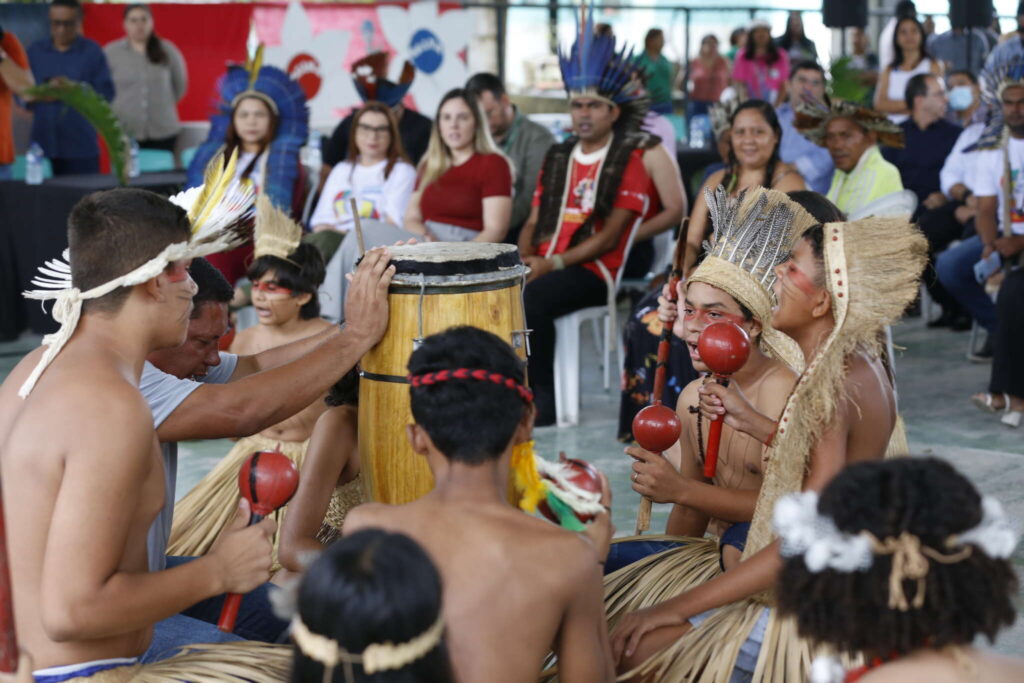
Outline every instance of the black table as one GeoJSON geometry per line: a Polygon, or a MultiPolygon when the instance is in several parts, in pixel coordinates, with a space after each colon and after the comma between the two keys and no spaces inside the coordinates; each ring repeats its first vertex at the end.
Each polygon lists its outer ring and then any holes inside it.
{"type": "MultiPolygon", "coordinates": [[[[26,327],[41,335],[54,331],[57,325],[38,302],[22,300],[21,292],[32,287],[30,281],[35,275],[39,266],[49,259],[59,257],[67,245],[67,217],[77,202],[87,194],[116,187],[114,176],[96,174],[62,176],[50,179],[39,185],[28,185],[20,181],[0,181],[0,294],[0,341],[16,338],[26,327]]],[[[129,185],[150,190],[168,196],[180,190],[185,181],[185,172],[145,173],[129,180],[129,185]]]]}

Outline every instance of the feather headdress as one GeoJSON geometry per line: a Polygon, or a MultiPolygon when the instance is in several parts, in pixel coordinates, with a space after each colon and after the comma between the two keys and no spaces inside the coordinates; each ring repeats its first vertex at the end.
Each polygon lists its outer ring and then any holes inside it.
{"type": "Polygon", "coordinates": [[[593,34],[593,7],[581,9],[577,22],[578,36],[567,54],[559,48],[559,62],[564,85],[570,100],[579,97],[591,97],[600,99],[620,107],[621,112],[618,124],[638,128],[648,110],[648,102],[640,84],[633,49],[626,45],[617,51],[615,36],[593,34]]]}
{"type": "Polygon", "coordinates": [[[832,120],[839,118],[847,118],[866,130],[876,133],[879,142],[887,147],[904,148],[904,135],[902,129],[882,114],[878,112],[851,102],[833,98],[830,107],[812,97],[805,95],[801,104],[797,107],[794,125],[803,136],[818,145],[824,147],[827,127],[832,120]]]}
{"type": "Polygon", "coordinates": [[[284,212],[274,206],[265,195],[260,195],[256,202],[256,216],[254,230],[254,257],[273,256],[288,261],[290,256],[300,244],[303,229],[284,212]]]}
{"type": "Polygon", "coordinates": [[[251,225],[255,195],[251,182],[234,180],[237,157],[235,153],[225,166],[219,157],[210,167],[204,185],[176,195],[169,200],[187,211],[192,233],[190,240],[169,245],[156,256],[120,277],[83,292],[72,284],[71,259],[75,256],[65,249],[61,259],[50,260],[39,268],[40,275],[31,281],[40,289],[23,292],[25,298],[43,301],[54,300],[52,315],[61,326],[56,332],[45,336],[42,341],[46,351],[18,392],[20,397],[26,398],[42,374],[71,337],[79,322],[83,301],[101,297],[121,287],[135,286],[160,275],[171,262],[209,255],[232,248],[246,240],[251,225]]]}
{"type": "Polygon", "coordinates": [[[397,84],[387,79],[387,73],[390,56],[385,52],[376,52],[362,58],[352,64],[352,75],[355,86],[363,102],[372,101],[379,101],[390,107],[394,107],[401,102],[410,88],[415,77],[415,68],[410,61],[405,61],[397,84]]]}
{"type": "Polygon", "coordinates": [[[817,223],[809,213],[783,193],[762,188],[747,190],[734,199],[720,186],[713,195],[708,189],[705,196],[714,230],[710,243],[705,243],[706,257],[690,277],[689,282],[700,281],[723,290],[752,312],[762,325],[761,345],[765,352],[799,371],[803,368],[803,356],[797,344],[790,338],[774,329],[770,324],[774,299],[772,288],[776,279],[775,267],[787,260],[796,240],[805,230],[817,223]]]}
{"type": "Polygon", "coordinates": [[[1008,136],[1002,110],[1002,95],[1007,88],[1013,86],[1024,88],[1024,56],[1018,55],[1004,62],[996,64],[994,68],[984,71],[981,78],[981,104],[988,113],[985,127],[978,141],[964,150],[968,152],[999,149],[1005,146],[1008,136]]]}
{"type": "Polygon", "coordinates": [[[726,101],[713,104],[709,109],[709,116],[714,136],[718,140],[724,132],[730,129],[732,125],[732,119],[740,103],[739,98],[733,98],[726,101]]]}
{"type": "Polygon", "coordinates": [[[268,195],[275,205],[286,210],[292,206],[292,196],[299,173],[298,153],[309,136],[309,113],[304,92],[300,85],[279,68],[262,64],[262,48],[244,65],[231,65],[221,81],[216,113],[211,118],[210,131],[205,142],[199,146],[188,169],[188,186],[193,187],[201,184],[209,162],[223,150],[235,107],[240,101],[248,97],[254,97],[267,104],[274,112],[278,119],[275,136],[264,155],[259,191],[268,195]]]}

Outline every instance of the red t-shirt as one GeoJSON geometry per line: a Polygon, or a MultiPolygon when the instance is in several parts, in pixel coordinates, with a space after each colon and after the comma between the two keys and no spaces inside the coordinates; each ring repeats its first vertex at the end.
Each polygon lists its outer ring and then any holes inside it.
{"type": "MultiPolygon", "coordinates": [[[[12,108],[13,94],[11,90],[1,78],[0,80],[0,164],[11,164],[14,160],[14,144],[12,128],[12,108]]],[[[6,32],[0,41],[0,45],[7,59],[11,59],[13,63],[24,69],[28,69],[29,65],[25,51],[14,33],[6,32]]]]}
{"type": "Polygon", "coordinates": [[[420,210],[424,221],[435,221],[478,231],[483,231],[483,199],[496,196],[512,197],[512,177],[508,162],[499,154],[475,154],[460,165],[452,167],[424,189],[420,201],[420,210]]]}
{"type": "MultiPolygon", "coordinates": [[[[561,254],[568,250],[573,236],[594,209],[594,196],[600,159],[591,164],[582,164],[574,158],[569,169],[570,177],[562,228],[557,234],[557,242],[551,254],[561,254]]],[[[639,214],[644,211],[644,202],[653,186],[642,161],[643,150],[633,150],[619,184],[613,208],[622,208],[639,214]]],[[[629,224],[623,231],[618,243],[614,249],[598,258],[614,278],[623,261],[623,256],[633,225],[629,224]]],[[[533,198],[533,206],[539,206],[543,180],[542,174],[533,198]]],[[[594,261],[581,264],[603,279],[602,272],[594,261]]],[[[550,240],[539,245],[537,255],[547,256],[550,240]]],[[[603,221],[597,221],[594,228],[597,233],[603,228],[603,221]]]]}

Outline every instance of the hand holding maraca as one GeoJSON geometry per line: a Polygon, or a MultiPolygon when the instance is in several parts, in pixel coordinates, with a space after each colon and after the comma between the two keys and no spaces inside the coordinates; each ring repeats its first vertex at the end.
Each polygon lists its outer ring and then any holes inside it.
{"type": "Polygon", "coordinates": [[[273,519],[265,519],[249,527],[251,508],[249,502],[243,498],[239,502],[235,516],[231,523],[220,535],[207,556],[218,563],[219,569],[217,573],[221,581],[220,593],[247,593],[269,580],[272,563],[272,538],[277,526],[273,519]]]}
{"type": "MultiPolygon", "coordinates": [[[[749,336],[744,329],[732,322],[716,322],[704,328],[698,341],[698,349],[701,359],[714,374],[719,383],[724,386],[728,386],[729,382],[728,378],[744,366],[749,356],[751,345],[749,336]]],[[[704,476],[710,478],[715,476],[722,428],[724,421],[721,415],[715,415],[712,419],[709,435],[704,468],[704,476]]]]}

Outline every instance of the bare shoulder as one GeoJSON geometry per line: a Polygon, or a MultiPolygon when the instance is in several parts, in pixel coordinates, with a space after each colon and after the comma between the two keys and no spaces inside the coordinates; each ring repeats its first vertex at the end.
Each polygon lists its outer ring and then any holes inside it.
{"type": "Polygon", "coordinates": [[[713,190],[721,184],[726,174],[726,169],[723,168],[716,171],[710,175],[702,188],[702,194],[704,189],[709,189],[713,190]]]}
{"type": "Polygon", "coordinates": [[[798,170],[794,165],[786,163],[781,163],[777,165],[775,175],[772,181],[772,188],[776,190],[784,192],[796,190],[805,189],[806,185],[802,176],[798,170]]]}
{"type": "Polygon", "coordinates": [[[254,340],[259,329],[259,324],[245,329],[237,333],[229,348],[229,352],[240,355],[245,355],[253,353],[254,340]]]}
{"type": "Polygon", "coordinates": [[[691,406],[696,405],[699,400],[699,390],[704,382],[704,378],[698,378],[693,380],[683,388],[677,401],[676,412],[683,413],[691,406]]]}
{"type": "Polygon", "coordinates": [[[671,163],[671,159],[663,144],[657,144],[643,151],[643,162],[645,166],[649,171],[658,168],[663,167],[667,164],[671,163]]]}
{"type": "Polygon", "coordinates": [[[357,506],[348,512],[343,523],[343,535],[347,536],[364,529],[371,528],[380,528],[392,531],[396,531],[396,518],[398,506],[374,502],[368,502],[357,506]]]}
{"type": "Polygon", "coordinates": [[[771,391],[783,391],[788,394],[796,384],[799,376],[796,372],[780,361],[773,361],[765,373],[762,380],[765,388],[771,391]]]}
{"type": "Polygon", "coordinates": [[[892,396],[892,388],[884,367],[880,359],[870,357],[865,353],[858,351],[847,356],[847,374],[845,382],[845,393],[848,398],[858,403],[868,400],[888,397],[892,396]]]}

